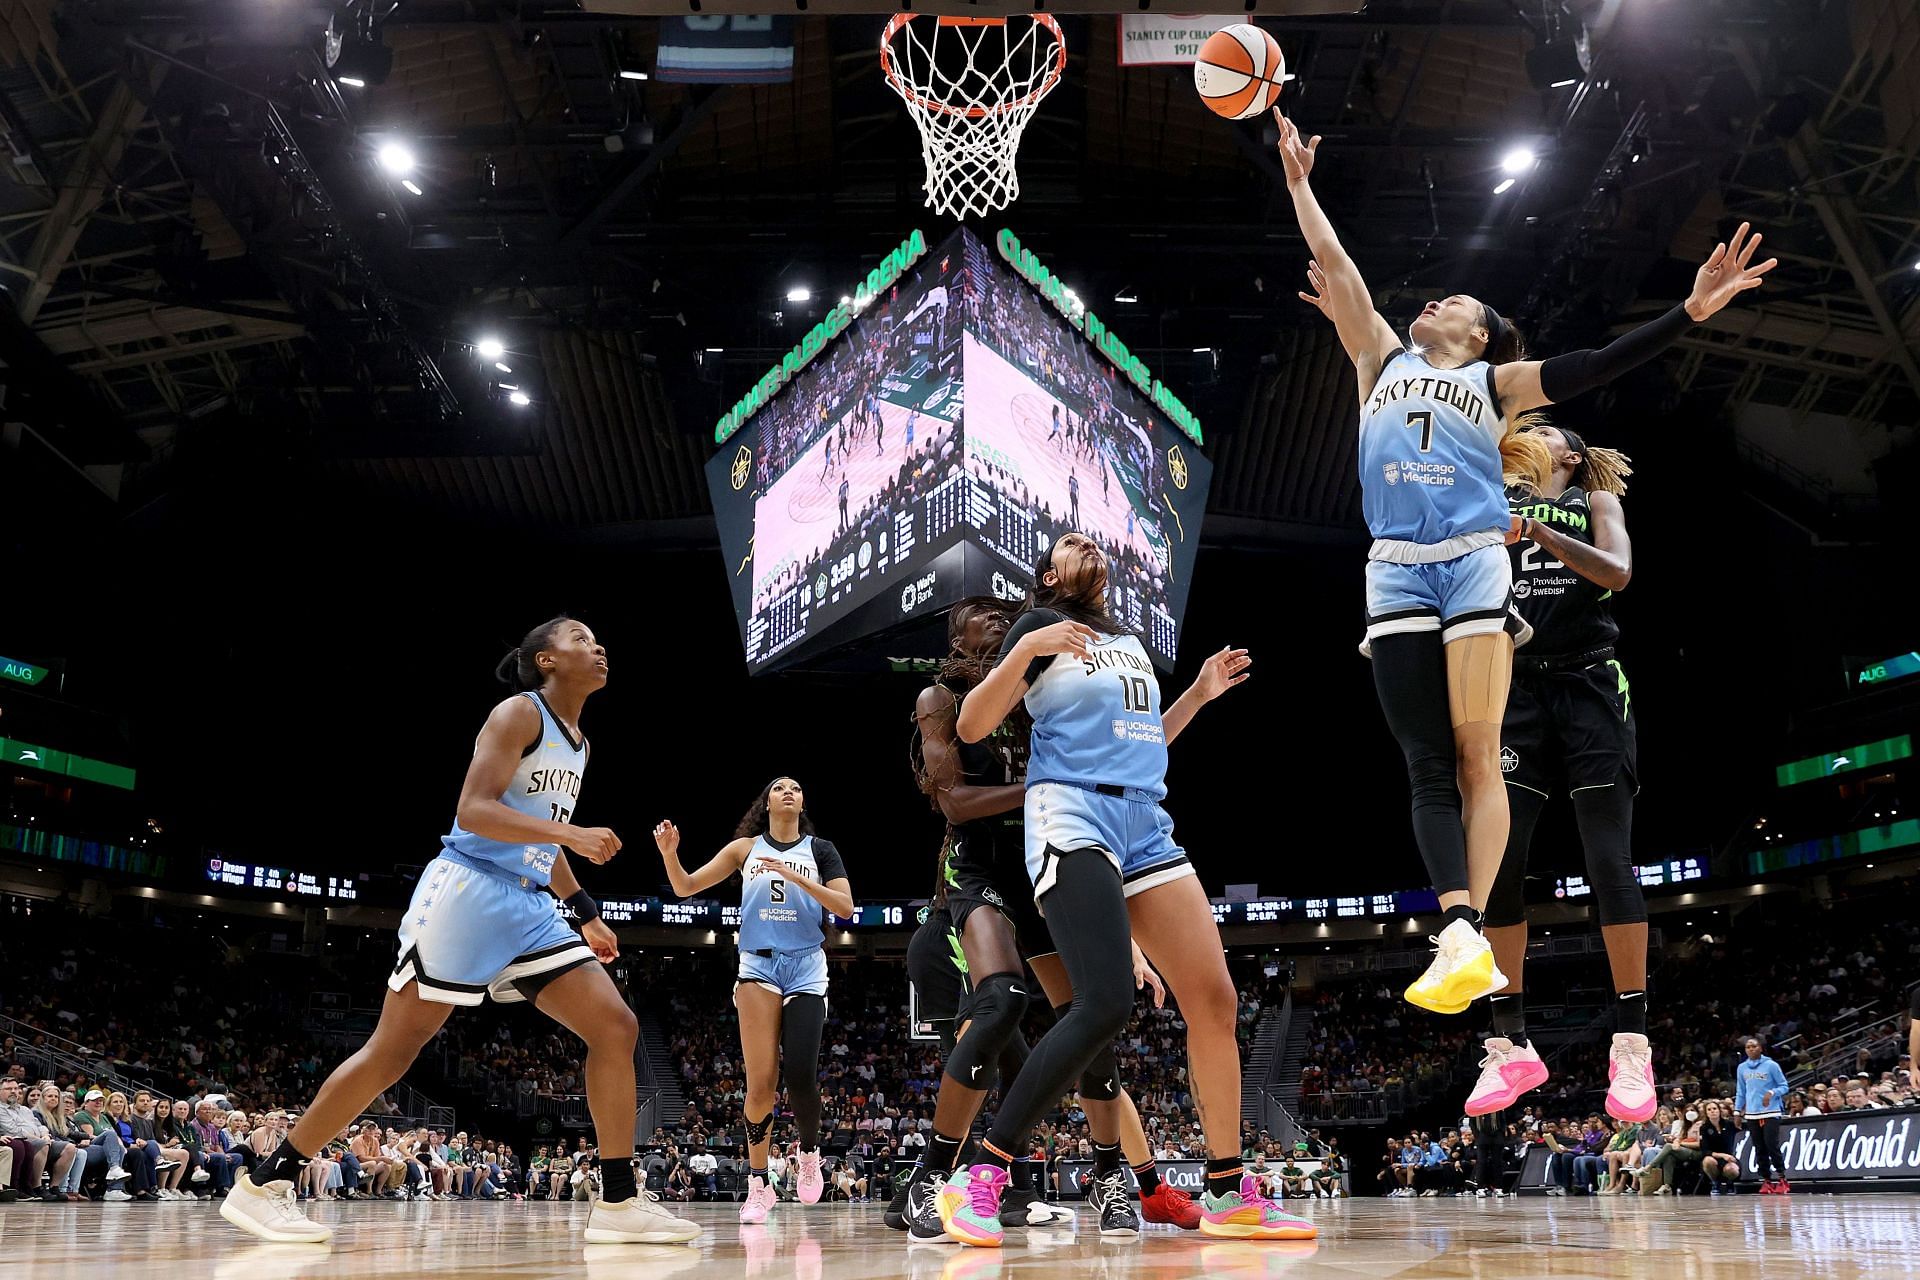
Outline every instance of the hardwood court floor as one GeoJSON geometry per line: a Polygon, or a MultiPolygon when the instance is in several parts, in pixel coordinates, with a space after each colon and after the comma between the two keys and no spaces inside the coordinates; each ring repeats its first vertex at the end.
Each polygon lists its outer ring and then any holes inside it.
{"type": "Polygon", "coordinates": [[[1920,1200],[1908,1195],[1796,1196],[1787,1199],[1733,1198],[1436,1200],[1312,1202],[1303,1211],[1322,1225],[1319,1241],[1277,1245],[1218,1242],[1157,1227],[1138,1240],[1108,1243],[1091,1233],[1012,1231],[999,1252],[933,1244],[912,1247],[881,1223],[879,1206],[780,1206],[765,1228],[741,1228],[730,1207],[695,1205],[690,1213],[709,1228],[699,1246],[584,1246],[579,1238],[585,1205],[432,1203],[326,1205],[312,1214],[339,1228],[333,1247],[264,1245],[228,1226],[208,1204],[0,1205],[0,1271],[10,1280],[320,1280],[519,1277],[619,1280],[722,1277],[749,1280],[995,1280],[1060,1277],[1076,1280],[1358,1280],[1381,1277],[1738,1280],[1914,1276],[1920,1269],[1920,1200]]]}

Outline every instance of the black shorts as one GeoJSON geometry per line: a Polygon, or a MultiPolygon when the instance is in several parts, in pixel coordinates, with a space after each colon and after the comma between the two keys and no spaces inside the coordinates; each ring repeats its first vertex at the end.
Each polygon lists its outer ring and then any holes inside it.
{"type": "Polygon", "coordinates": [[[1636,737],[1628,680],[1617,659],[1602,659],[1576,668],[1532,673],[1516,662],[1502,730],[1501,766],[1506,782],[1546,796],[1561,782],[1567,791],[1613,784],[1625,773],[1629,786],[1637,788],[1636,737]]]}
{"type": "Polygon", "coordinates": [[[964,935],[967,919],[977,910],[987,906],[998,911],[1013,925],[1018,949],[1025,960],[1056,953],[1056,948],[1034,899],[1032,882],[1026,871],[1024,845],[1019,827],[1007,827],[990,834],[974,830],[956,832],[948,849],[945,862],[946,904],[956,934],[964,935]]]}
{"type": "Polygon", "coordinates": [[[918,1017],[933,1023],[945,1039],[950,1039],[970,996],[970,986],[959,946],[959,934],[947,909],[931,906],[924,921],[910,939],[907,954],[907,974],[916,992],[918,1017]]]}

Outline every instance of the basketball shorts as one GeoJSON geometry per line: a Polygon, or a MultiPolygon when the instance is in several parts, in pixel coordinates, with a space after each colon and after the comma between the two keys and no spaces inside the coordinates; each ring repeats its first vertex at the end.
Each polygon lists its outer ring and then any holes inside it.
{"type": "Polygon", "coordinates": [[[1384,635],[1439,631],[1444,644],[1471,635],[1513,632],[1516,646],[1531,638],[1531,629],[1513,608],[1511,563],[1505,546],[1497,544],[1476,549],[1454,559],[1430,563],[1408,564],[1373,559],[1366,563],[1366,631],[1360,652],[1371,657],[1370,641],[1384,635]]]}
{"type": "Polygon", "coordinates": [[[827,996],[829,977],[824,949],[811,948],[804,951],[773,951],[741,950],[736,983],[753,983],[773,990],[787,1000],[800,995],[827,996]]]}
{"type": "Polygon", "coordinates": [[[1568,792],[1613,784],[1624,774],[1637,789],[1636,731],[1628,681],[1617,659],[1605,659],[1566,669],[1541,672],[1515,668],[1502,729],[1501,765],[1506,783],[1546,796],[1563,780],[1568,792]]]}
{"type": "Polygon", "coordinates": [[[571,969],[598,961],[591,950],[560,912],[559,903],[545,890],[525,887],[521,881],[442,855],[428,864],[413,893],[399,930],[399,958],[387,984],[396,992],[416,981],[421,999],[461,1006],[476,1006],[489,996],[500,1003],[534,999],[547,984],[571,969]]]}
{"type": "Polygon", "coordinates": [[[970,985],[959,930],[947,908],[929,907],[925,919],[910,940],[906,958],[908,976],[916,995],[917,1017],[932,1024],[940,1038],[944,1052],[951,1052],[959,1023],[970,998],[970,985]]]}
{"type": "Polygon", "coordinates": [[[1021,956],[1028,959],[1056,952],[1046,925],[1035,904],[1032,882],[1028,877],[1019,827],[1004,827],[996,831],[975,828],[956,832],[945,856],[946,907],[957,935],[964,936],[967,921],[977,909],[990,908],[1000,912],[1013,926],[1021,956]]]}
{"type": "Polygon", "coordinates": [[[1095,848],[1112,863],[1121,876],[1127,897],[1195,873],[1183,848],[1173,840],[1173,821],[1153,796],[1132,787],[1117,795],[1063,782],[1029,783],[1026,793],[1026,862],[1035,898],[1044,912],[1044,896],[1053,885],[1059,854],[1095,848]]]}

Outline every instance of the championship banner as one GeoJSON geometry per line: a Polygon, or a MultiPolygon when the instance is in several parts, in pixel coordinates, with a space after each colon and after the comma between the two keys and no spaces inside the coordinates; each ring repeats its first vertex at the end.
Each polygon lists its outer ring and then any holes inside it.
{"type": "Polygon", "coordinates": [[[1245,21],[1245,17],[1228,15],[1170,15],[1147,13],[1132,13],[1119,15],[1119,41],[1118,60],[1120,66],[1189,65],[1196,61],[1201,47],[1205,40],[1226,26],[1245,21]]]}
{"type": "Polygon", "coordinates": [[[792,79],[794,52],[794,18],[767,14],[698,14],[661,19],[654,77],[660,81],[697,84],[751,83],[785,83],[792,79]]]}

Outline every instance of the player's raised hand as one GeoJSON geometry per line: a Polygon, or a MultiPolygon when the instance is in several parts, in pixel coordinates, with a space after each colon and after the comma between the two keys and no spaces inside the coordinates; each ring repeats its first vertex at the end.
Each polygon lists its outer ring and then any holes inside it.
{"type": "Polygon", "coordinates": [[[1749,265],[1762,240],[1761,234],[1756,232],[1749,237],[1750,223],[1743,222],[1729,241],[1718,244],[1706,262],[1697,272],[1693,290],[1684,305],[1689,316],[1697,322],[1704,320],[1722,309],[1740,292],[1760,287],[1763,276],[1778,264],[1778,258],[1770,258],[1756,265],[1749,265]]]}
{"type": "Polygon", "coordinates": [[[653,833],[657,847],[664,856],[677,856],[680,844],[680,834],[674,823],[666,819],[655,826],[653,833]]]}
{"type": "Polygon", "coordinates": [[[1247,679],[1250,671],[1251,660],[1246,649],[1224,647],[1205,661],[1194,685],[1196,692],[1205,700],[1212,700],[1247,679]]]}
{"type": "Polygon", "coordinates": [[[1272,111],[1280,131],[1278,148],[1290,184],[1306,181],[1314,165],[1321,136],[1315,135],[1310,139],[1304,139],[1295,125],[1276,106],[1272,111]]]}
{"type": "Polygon", "coordinates": [[[1310,260],[1308,267],[1308,278],[1312,293],[1304,291],[1298,292],[1297,296],[1314,306],[1327,318],[1332,319],[1331,304],[1326,276],[1317,262],[1310,260]]]}
{"type": "Polygon", "coordinates": [[[595,865],[607,863],[621,849],[621,841],[610,828],[602,827],[587,828],[576,827],[566,842],[567,846],[595,865]]]}
{"type": "Polygon", "coordinates": [[[1025,646],[1030,657],[1040,657],[1061,655],[1084,659],[1089,656],[1091,647],[1097,639],[1097,632],[1084,624],[1069,620],[1065,620],[1035,630],[1023,636],[1016,647],[1025,646]]]}

